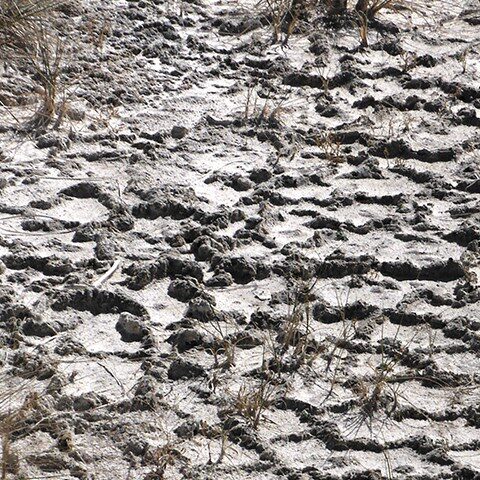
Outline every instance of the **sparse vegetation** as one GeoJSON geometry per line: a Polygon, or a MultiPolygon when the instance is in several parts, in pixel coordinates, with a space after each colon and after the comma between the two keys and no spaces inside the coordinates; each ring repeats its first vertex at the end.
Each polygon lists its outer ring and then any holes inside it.
{"type": "Polygon", "coordinates": [[[259,12],[263,12],[272,30],[272,38],[274,43],[281,43],[286,46],[289,39],[302,17],[309,14],[318,4],[320,0],[259,0],[257,7],[259,12]]]}
{"type": "Polygon", "coordinates": [[[144,480],[164,480],[168,467],[173,467],[177,462],[184,463],[184,458],[182,452],[175,443],[168,442],[163,445],[154,449],[147,454],[147,462],[153,466],[152,470],[144,477],[144,480]]]}
{"type": "Polygon", "coordinates": [[[367,16],[364,12],[360,11],[358,13],[357,11],[358,21],[359,35],[360,37],[361,47],[367,48],[369,44],[368,37],[369,28],[368,25],[368,20],[367,16]]]}
{"type": "Polygon", "coordinates": [[[282,40],[284,25],[292,15],[292,11],[294,0],[260,0],[257,6],[260,11],[265,10],[266,14],[273,32],[273,41],[276,43],[282,40]]]}
{"type": "Polygon", "coordinates": [[[470,83],[478,49],[466,46],[474,28],[462,35],[460,18],[449,20],[430,44],[415,15],[398,25],[396,12],[407,0],[254,0],[248,13],[235,2],[85,2],[56,12],[57,1],[0,0],[0,53],[6,68],[0,80],[0,98],[17,115],[23,128],[0,125],[0,136],[11,153],[19,143],[17,158],[1,155],[0,316],[0,365],[11,383],[0,394],[0,480],[55,477],[142,480],[229,478],[367,478],[428,477],[430,464],[438,477],[474,478],[465,466],[479,445],[472,439],[479,424],[478,321],[473,313],[479,301],[479,237],[476,222],[479,181],[477,163],[478,89],[470,83]],[[67,79],[80,84],[67,90],[72,111],[62,104],[67,79]],[[55,131],[64,115],[77,123],[55,131]],[[79,51],[78,60],[62,68],[72,51],[79,51]]]}
{"type": "Polygon", "coordinates": [[[277,127],[283,123],[282,119],[290,105],[288,98],[272,99],[272,94],[270,93],[260,96],[255,87],[248,86],[245,101],[245,105],[243,113],[243,121],[246,125],[249,122],[258,125],[267,125],[271,127],[277,127]]]}
{"type": "Polygon", "coordinates": [[[342,154],[341,143],[338,139],[335,134],[330,131],[325,131],[315,137],[315,141],[318,147],[327,161],[333,163],[340,163],[344,162],[344,158],[342,154]]]}
{"type": "Polygon", "coordinates": [[[286,317],[275,340],[270,340],[271,348],[273,355],[273,365],[280,369],[285,362],[289,363],[291,368],[295,370],[299,368],[303,365],[311,365],[316,358],[323,352],[323,345],[318,344],[314,338],[312,311],[312,302],[316,282],[300,282],[292,287],[292,301],[291,310],[286,317]]]}
{"type": "Polygon", "coordinates": [[[393,8],[393,4],[394,4],[393,0],[359,0],[357,3],[355,8],[357,12],[362,13],[366,16],[368,20],[374,19],[377,14],[383,9],[393,8]]]}
{"type": "Polygon", "coordinates": [[[1,480],[7,480],[11,474],[16,476],[19,472],[19,459],[17,454],[12,447],[12,440],[21,431],[32,412],[38,407],[39,397],[36,392],[29,392],[25,382],[20,382],[16,389],[6,385],[6,378],[2,378],[2,386],[3,390],[0,394],[0,428],[1,450],[1,480]],[[23,401],[20,401],[23,397],[23,401]]]}
{"type": "Polygon", "coordinates": [[[62,3],[58,0],[38,0],[34,2],[30,0],[1,0],[0,5],[0,34],[2,39],[1,50],[3,56],[10,56],[9,51],[13,55],[17,54],[28,48],[29,42],[36,40],[32,34],[36,32],[39,27],[45,24],[48,14],[62,3]]]}
{"type": "Polygon", "coordinates": [[[238,328],[233,321],[229,322],[223,322],[218,319],[214,319],[211,324],[211,328],[206,326],[202,326],[203,330],[204,330],[213,337],[212,346],[207,350],[213,355],[214,361],[214,368],[228,369],[235,365],[236,343],[240,340],[234,335],[238,332],[238,328]]]}
{"type": "Polygon", "coordinates": [[[417,58],[416,54],[408,51],[403,50],[400,55],[400,57],[402,60],[402,71],[406,73],[413,69],[416,65],[417,58]]]}
{"type": "Polygon", "coordinates": [[[64,50],[63,44],[52,22],[52,14],[63,2],[56,0],[42,0],[35,2],[28,0],[2,0],[0,4],[0,57],[6,65],[13,64],[29,71],[32,79],[40,88],[41,105],[28,122],[26,126],[28,130],[40,130],[49,125],[58,112],[56,127],[61,120],[63,112],[57,111],[57,99],[59,91],[59,77],[61,72],[64,50]]]}
{"type": "Polygon", "coordinates": [[[57,113],[59,114],[57,126],[60,121],[63,113],[57,110],[57,100],[59,85],[59,78],[61,71],[61,65],[64,50],[61,41],[58,37],[55,39],[50,38],[49,34],[42,28],[37,33],[36,56],[32,56],[30,60],[35,73],[34,78],[38,80],[42,88],[42,99],[40,107],[30,121],[29,125],[35,130],[45,128],[54,118],[57,113]]]}
{"type": "Polygon", "coordinates": [[[93,19],[89,19],[87,23],[87,31],[91,42],[95,47],[101,51],[103,48],[106,40],[111,34],[112,26],[110,21],[105,19],[101,22],[93,19]]]}
{"type": "Polygon", "coordinates": [[[252,385],[245,383],[240,386],[235,399],[235,408],[237,412],[247,420],[254,429],[258,428],[263,416],[264,412],[270,408],[277,399],[279,388],[273,380],[268,375],[252,385]]]}
{"type": "Polygon", "coordinates": [[[367,374],[352,385],[352,391],[356,394],[360,410],[360,416],[357,424],[359,428],[366,421],[371,429],[372,423],[375,416],[380,409],[384,410],[387,416],[391,416],[394,412],[398,405],[398,385],[392,386],[396,366],[397,366],[400,359],[383,358],[378,365],[372,367],[372,374],[367,374]]]}

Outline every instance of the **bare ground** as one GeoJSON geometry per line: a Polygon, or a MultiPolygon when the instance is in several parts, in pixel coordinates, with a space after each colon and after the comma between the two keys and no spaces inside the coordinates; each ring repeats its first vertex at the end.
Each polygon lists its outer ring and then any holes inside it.
{"type": "Polygon", "coordinates": [[[18,128],[34,106],[35,94],[21,71],[4,69],[0,93],[4,105],[1,139],[0,255],[4,265],[0,288],[2,364],[0,407],[14,427],[3,424],[5,478],[158,479],[467,479],[480,478],[479,303],[480,202],[479,115],[479,3],[434,1],[414,12],[384,13],[369,29],[369,48],[362,49],[351,17],[330,25],[321,11],[313,13],[285,47],[272,45],[270,34],[249,2],[87,1],[59,14],[73,48],[65,73],[67,115],[61,127],[33,136],[18,128]]]}

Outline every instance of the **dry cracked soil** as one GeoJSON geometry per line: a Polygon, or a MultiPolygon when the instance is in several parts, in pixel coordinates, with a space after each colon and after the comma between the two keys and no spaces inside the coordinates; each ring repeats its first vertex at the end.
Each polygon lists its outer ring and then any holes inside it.
{"type": "Polygon", "coordinates": [[[1,77],[0,248],[0,299],[2,479],[158,480],[162,479],[417,480],[480,479],[480,152],[480,7],[477,0],[414,2],[411,10],[382,11],[368,26],[368,46],[361,47],[356,15],[352,12],[332,19],[320,7],[302,15],[287,44],[273,43],[269,19],[254,2],[229,0],[83,0],[60,9],[57,20],[70,50],[62,72],[64,121],[34,134],[19,127],[35,106],[38,95],[22,68],[4,68],[1,77]]]}

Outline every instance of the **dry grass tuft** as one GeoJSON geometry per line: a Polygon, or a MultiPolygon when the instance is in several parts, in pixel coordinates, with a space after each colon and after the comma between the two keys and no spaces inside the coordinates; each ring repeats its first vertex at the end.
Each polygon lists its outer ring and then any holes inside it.
{"type": "Polygon", "coordinates": [[[148,463],[154,465],[153,470],[148,473],[144,478],[144,480],[160,480],[164,479],[167,472],[168,467],[173,467],[175,464],[184,462],[184,457],[182,451],[178,449],[174,443],[169,442],[164,445],[155,449],[147,454],[148,463]]]}
{"type": "Polygon", "coordinates": [[[357,12],[362,13],[370,20],[374,19],[377,14],[382,10],[387,9],[396,10],[401,7],[403,7],[398,0],[358,0],[355,8],[357,12]]]}
{"type": "Polygon", "coordinates": [[[61,64],[64,50],[60,38],[53,39],[44,29],[40,29],[37,33],[36,44],[36,55],[29,58],[34,71],[34,77],[38,82],[42,89],[42,101],[40,107],[30,121],[29,125],[33,130],[37,130],[47,127],[54,117],[57,111],[57,97],[59,85],[59,77],[61,73],[61,64]]]}
{"type": "Polygon", "coordinates": [[[5,38],[9,37],[7,42],[1,46],[23,45],[29,38],[31,31],[40,23],[44,23],[47,13],[56,8],[63,3],[57,0],[0,0],[0,32],[5,38]]]}
{"type": "Polygon", "coordinates": [[[250,386],[243,384],[238,391],[235,401],[235,408],[237,412],[247,420],[254,429],[257,429],[262,419],[263,413],[274,404],[278,396],[278,387],[270,378],[262,378],[258,385],[250,386]]]}
{"type": "Polygon", "coordinates": [[[301,17],[314,9],[318,3],[318,0],[259,0],[257,4],[257,9],[263,13],[272,30],[274,43],[282,42],[283,46],[287,44],[290,37],[296,28],[301,17]]]}
{"type": "Polygon", "coordinates": [[[341,163],[345,161],[342,151],[342,145],[336,135],[330,131],[326,131],[314,138],[317,146],[321,151],[324,157],[328,162],[333,163],[341,163]]]}
{"type": "Polygon", "coordinates": [[[25,383],[22,381],[18,388],[14,388],[6,387],[0,394],[0,430],[1,452],[1,473],[0,480],[6,480],[11,473],[16,479],[19,469],[19,458],[12,448],[12,438],[21,431],[25,421],[34,410],[38,408],[39,397],[36,392],[27,392],[25,383]],[[18,401],[18,396],[24,396],[23,403],[12,406],[13,401],[18,401]]]}
{"type": "MultiPolygon", "coordinates": [[[[0,56],[3,61],[10,62],[19,58],[28,58],[33,54],[37,53],[39,38],[39,34],[47,29],[48,23],[48,14],[53,10],[57,8],[63,3],[58,0],[0,0],[0,56]]],[[[48,39],[43,35],[43,41],[48,39]]]]}
{"type": "Polygon", "coordinates": [[[31,76],[32,80],[37,84],[41,93],[41,104],[31,120],[27,123],[26,128],[33,130],[42,129],[49,125],[57,112],[56,102],[58,93],[58,85],[64,49],[58,33],[52,24],[52,12],[66,2],[58,0],[0,0],[0,59],[7,65],[15,65],[22,70],[27,70],[31,76]]]}

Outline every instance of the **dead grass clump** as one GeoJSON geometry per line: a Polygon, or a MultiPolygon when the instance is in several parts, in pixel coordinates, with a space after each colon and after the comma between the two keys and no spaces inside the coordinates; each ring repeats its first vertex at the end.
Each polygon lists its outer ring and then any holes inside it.
{"type": "Polygon", "coordinates": [[[326,160],[331,163],[341,163],[345,161],[345,159],[342,154],[341,143],[335,134],[329,131],[323,132],[315,138],[315,142],[326,160]]]}
{"type": "Polygon", "coordinates": [[[260,0],[257,6],[259,9],[265,11],[270,25],[272,29],[273,37],[273,42],[276,43],[281,40],[283,33],[282,31],[283,25],[291,11],[293,0],[260,0]]]}
{"type": "Polygon", "coordinates": [[[57,110],[57,97],[59,85],[59,78],[61,71],[61,64],[64,50],[61,42],[58,38],[54,39],[42,28],[37,32],[36,47],[36,55],[29,58],[34,71],[34,79],[41,85],[41,105],[28,124],[34,131],[48,126],[58,112],[57,125],[60,123],[62,112],[57,110]]]}
{"type": "Polygon", "coordinates": [[[237,412],[247,420],[254,429],[257,429],[262,419],[263,414],[268,408],[274,404],[278,396],[278,386],[269,378],[266,377],[261,379],[258,384],[252,385],[243,384],[239,389],[235,401],[235,408],[237,412]]]}
{"type": "Polygon", "coordinates": [[[292,102],[288,98],[272,99],[272,95],[270,91],[266,95],[258,93],[255,86],[248,86],[246,95],[242,121],[245,125],[249,123],[256,125],[264,125],[274,129],[284,125],[285,118],[292,107],[292,102]]]}
{"type": "Polygon", "coordinates": [[[373,20],[378,13],[382,10],[387,9],[397,9],[399,5],[398,0],[358,0],[355,8],[357,12],[362,13],[369,19],[367,20],[373,20]]]}
{"type": "Polygon", "coordinates": [[[357,381],[352,387],[353,393],[357,395],[358,403],[360,407],[360,423],[367,421],[370,425],[377,412],[383,410],[390,417],[398,406],[398,386],[394,386],[395,371],[399,360],[387,359],[373,368],[373,373],[357,381]]]}
{"type": "Polygon", "coordinates": [[[358,13],[357,11],[358,19],[358,25],[360,41],[361,47],[367,48],[369,44],[368,39],[368,33],[369,29],[368,18],[367,16],[364,12],[360,11],[358,13]]]}
{"type": "Polygon", "coordinates": [[[32,34],[41,24],[45,24],[47,14],[62,3],[57,0],[0,0],[0,35],[2,39],[1,45],[2,55],[11,50],[18,53],[25,49],[32,39],[32,34]]]}
{"type": "Polygon", "coordinates": [[[38,408],[39,397],[37,393],[30,393],[26,395],[22,405],[15,407],[10,407],[10,400],[21,392],[21,390],[12,389],[8,389],[0,394],[0,430],[1,452],[1,480],[6,480],[9,474],[17,475],[19,470],[19,459],[12,447],[12,443],[13,437],[21,431],[26,420],[33,411],[38,408]]]}
{"type": "Polygon", "coordinates": [[[319,0],[259,0],[257,4],[258,11],[263,12],[272,30],[274,44],[280,42],[284,45],[287,44],[290,37],[294,31],[301,17],[311,11],[317,4],[319,0]]]}
{"type": "Polygon", "coordinates": [[[314,297],[313,291],[317,282],[310,283],[300,282],[292,288],[293,303],[291,310],[285,319],[277,336],[277,347],[272,341],[273,365],[280,367],[287,361],[291,367],[298,368],[303,365],[307,365],[311,366],[314,361],[323,351],[324,346],[315,341],[314,337],[312,311],[312,301],[314,297]]]}
{"type": "Polygon", "coordinates": [[[144,480],[164,480],[168,467],[172,467],[179,463],[181,464],[185,463],[185,458],[181,450],[172,442],[167,442],[166,444],[153,450],[147,454],[147,463],[154,465],[152,472],[151,470],[144,478],[144,480]]]}
{"type": "Polygon", "coordinates": [[[6,480],[9,473],[10,474],[18,474],[18,458],[16,454],[12,451],[11,446],[11,433],[14,429],[13,424],[13,419],[7,417],[2,420],[2,424],[0,428],[1,442],[1,480],[6,480]]]}
{"type": "MultiPolygon", "coordinates": [[[[420,378],[417,370],[402,368],[402,363],[408,354],[409,350],[419,333],[417,330],[407,343],[399,343],[398,338],[400,331],[400,326],[393,339],[384,337],[384,329],[382,324],[381,337],[379,342],[380,352],[380,358],[374,363],[367,362],[370,371],[353,381],[350,386],[352,392],[356,397],[356,403],[359,409],[358,413],[351,423],[351,428],[358,431],[365,423],[372,432],[375,420],[379,420],[384,423],[385,419],[392,418],[397,411],[401,400],[410,407],[416,409],[421,416],[423,412],[405,396],[401,388],[402,384],[406,381],[420,378]]],[[[432,382],[437,385],[441,385],[437,379],[431,378],[432,382]]]]}
{"type": "Polygon", "coordinates": [[[208,350],[213,356],[214,360],[213,368],[228,369],[235,365],[236,349],[239,338],[234,334],[239,333],[238,326],[232,321],[228,321],[222,322],[216,317],[209,327],[201,326],[213,339],[211,346],[208,350]]]}
{"type": "Polygon", "coordinates": [[[355,6],[355,12],[357,15],[357,23],[359,30],[359,34],[362,47],[366,48],[369,44],[368,40],[369,22],[374,21],[379,13],[383,10],[391,10],[396,12],[407,11],[412,12],[412,6],[404,0],[358,0],[355,6]]]}
{"type": "MultiPolygon", "coordinates": [[[[27,124],[28,129],[38,130],[49,125],[57,112],[57,104],[58,86],[64,49],[58,33],[52,23],[52,12],[64,2],[57,0],[38,0],[34,2],[30,0],[0,0],[0,58],[7,65],[15,65],[22,71],[26,70],[38,87],[37,91],[41,92],[41,105],[27,124]]],[[[57,123],[61,120],[60,116],[57,123]]]]}

